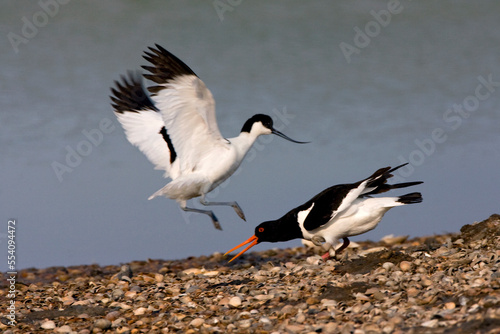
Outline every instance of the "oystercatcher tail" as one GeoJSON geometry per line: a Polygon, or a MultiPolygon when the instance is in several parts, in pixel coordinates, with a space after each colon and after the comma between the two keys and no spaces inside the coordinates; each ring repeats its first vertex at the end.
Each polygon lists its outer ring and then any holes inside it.
{"type": "Polygon", "coordinates": [[[205,195],[214,189],[234,173],[259,135],[274,134],[295,143],[306,143],[293,140],[274,128],[271,116],[260,114],[254,115],[244,123],[239,136],[226,139],[221,135],[216,121],[215,102],[209,89],[187,65],[168,51],[156,44],[156,48],[150,47],[143,57],[153,66],[141,66],[149,72],[143,76],[157,84],[148,88],[149,94],[144,88],[140,74],[129,72],[128,77],[122,76],[120,82],[115,82],[111,98],[114,111],[125,132],[128,141],[139,148],[153,164],[156,169],[165,170],[164,176],[173,180],[148,198],[163,196],[176,200],[183,210],[205,214],[211,218],[215,227],[221,229],[218,220],[212,211],[187,207],[187,200],[198,196],[202,205],[225,205],[233,207],[237,214],[245,221],[245,216],[237,202],[209,202],[205,200],[205,195]]]}
{"type": "Polygon", "coordinates": [[[255,234],[244,242],[228,251],[225,255],[245,245],[250,244],[228,262],[232,261],[257,244],[263,242],[280,242],[300,238],[308,240],[328,251],[323,255],[323,259],[334,256],[349,246],[349,237],[361,234],[374,229],[387,211],[393,207],[409,204],[420,203],[422,199],[421,193],[415,192],[397,197],[372,197],[372,195],[383,193],[392,189],[403,188],[424,183],[419,181],[394,184],[387,184],[387,180],[392,176],[392,172],[407,164],[403,164],[394,168],[389,167],[381,168],[369,177],[356,183],[336,185],[326,189],[305,203],[293,209],[277,220],[263,222],[255,228],[255,234]],[[336,250],[334,246],[339,239],[343,239],[343,244],[336,250]]]}

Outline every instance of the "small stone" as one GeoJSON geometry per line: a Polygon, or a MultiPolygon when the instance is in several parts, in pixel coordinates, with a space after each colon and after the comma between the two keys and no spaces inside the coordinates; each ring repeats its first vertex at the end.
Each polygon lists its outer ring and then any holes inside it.
{"type": "Polygon", "coordinates": [[[267,317],[262,317],[259,319],[259,323],[265,324],[266,325],[270,325],[272,324],[271,320],[267,317]]]}
{"type": "Polygon", "coordinates": [[[382,246],[378,246],[380,247],[374,247],[366,250],[360,251],[358,255],[363,256],[365,256],[369,254],[385,251],[387,250],[387,248],[382,246]]]}
{"type": "Polygon", "coordinates": [[[305,326],[303,325],[286,325],[285,328],[287,332],[294,333],[302,333],[304,330],[305,326]]]}
{"type": "Polygon", "coordinates": [[[393,324],[389,324],[385,325],[382,329],[382,333],[387,334],[393,333],[394,332],[394,328],[395,328],[393,324]]]}
{"type": "Polygon", "coordinates": [[[281,313],[284,314],[288,314],[292,313],[293,309],[293,306],[288,304],[282,307],[284,308],[281,309],[281,313]]]}
{"type": "Polygon", "coordinates": [[[385,294],[380,291],[375,291],[372,295],[375,299],[380,301],[381,300],[385,300],[386,298],[385,294]]]}
{"type": "Polygon", "coordinates": [[[112,322],[111,326],[115,328],[118,327],[122,326],[126,324],[126,319],[122,317],[121,317],[117,319],[112,321],[112,322]]]}
{"type": "Polygon", "coordinates": [[[322,299],[321,302],[324,307],[334,307],[338,304],[337,301],[329,299],[322,299]]]}
{"type": "Polygon", "coordinates": [[[113,289],[112,295],[112,299],[116,301],[117,300],[118,300],[124,296],[125,294],[123,290],[121,289],[115,289],[114,291],[113,289]]]}
{"type": "Polygon", "coordinates": [[[414,297],[418,295],[419,294],[419,290],[414,287],[411,287],[407,289],[407,293],[408,297],[414,297]]]}
{"type": "Polygon", "coordinates": [[[433,285],[433,282],[429,279],[425,278],[427,279],[423,279],[422,281],[422,285],[426,287],[433,285]]]}
{"type": "Polygon", "coordinates": [[[265,301],[273,298],[274,297],[273,295],[269,295],[261,294],[262,295],[258,295],[254,296],[254,298],[260,301],[265,301]]]}
{"type": "Polygon", "coordinates": [[[317,256],[312,256],[307,258],[306,261],[309,264],[314,265],[318,265],[322,259],[320,256],[316,255],[317,256]]]}
{"type": "Polygon", "coordinates": [[[314,297],[311,297],[307,298],[306,302],[308,305],[312,305],[320,303],[318,302],[320,301],[316,298],[314,297]]]}
{"type": "Polygon", "coordinates": [[[134,298],[137,294],[137,292],[135,291],[128,291],[124,293],[124,296],[129,299],[134,299],[134,298]]]}
{"type": "Polygon", "coordinates": [[[107,329],[111,327],[111,321],[107,319],[99,319],[94,322],[94,327],[96,327],[102,329],[107,329]]]}
{"type": "Polygon", "coordinates": [[[412,265],[411,262],[407,261],[401,261],[399,265],[400,269],[405,272],[410,270],[412,265]]]}
{"type": "Polygon", "coordinates": [[[253,278],[256,282],[265,282],[267,279],[267,277],[262,275],[254,275],[253,278]]]}
{"type": "Polygon", "coordinates": [[[322,333],[330,334],[337,333],[338,331],[338,324],[333,322],[328,322],[323,328],[322,333]]]}
{"type": "Polygon", "coordinates": [[[306,321],[306,317],[303,312],[299,313],[296,317],[296,322],[300,324],[304,323],[305,319],[306,321]]]}
{"type": "Polygon", "coordinates": [[[228,304],[231,306],[236,308],[237,307],[241,306],[242,302],[240,297],[236,296],[234,297],[233,297],[229,300],[228,304]]]}
{"type": "Polygon", "coordinates": [[[434,319],[432,320],[431,320],[424,322],[421,324],[423,327],[432,328],[436,328],[438,325],[438,319],[434,319]]]}
{"type": "Polygon", "coordinates": [[[145,314],[145,313],[147,309],[145,307],[141,307],[135,310],[134,311],[134,315],[141,315],[145,314]]]}
{"type": "Polygon", "coordinates": [[[164,277],[162,274],[157,273],[156,275],[155,273],[155,280],[159,283],[163,281],[164,277]]]}
{"type": "Polygon", "coordinates": [[[56,327],[55,322],[51,320],[47,320],[49,321],[46,321],[41,324],[41,328],[46,329],[55,329],[56,327]]]}
{"type": "Polygon", "coordinates": [[[186,288],[186,293],[192,293],[198,290],[200,290],[200,287],[196,285],[194,285],[192,286],[187,289],[186,288]]]}
{"type": "Polygon", "coordinates": [[[380,333],[380,329],[378,325],[374,324],[365,324],[367,325],[363,326],[363,330],[367,333],[380,333]]]}
{"type": "Polygon", "coordinates": [[[71,327],[67,325],[63,325],[63,326],[56,328],[54,331],[58,333],[71,333],[72,331],[71,327]]]}
{"type": "Polygon", "coordinates": [[[362,293],[355,293],[354,296],[357,300],[365,301],[369,301],[370,299],[369,297],[362,293]]]}
{"type": "Polygon", "coordinates": [[[251,316],[250,312],[246,311],[239,313],[237,317],[238,320],[245,319],[249,319],[251,316]]]}
{"type": "Polygon", "coordinates": [[[117,311],[112,311],[107,314],[106,315],[106,319],[108,319],[110,321],[114,321],[120,317],[121,313],[117,311]]]}
{"type": "Polygon", "coordinates": [[[152,283],[156,280],[152,277],[147,275],[141,275],[142,280],[145,282],[150,283],[152,283]]]}
{"type": "Polygon", "coordinates": [[[198,328],[202,326],[205,321],[204,319],[200,318],[197,318],[193,319],[190,323],[190,325],[196,328],[198,328]]]}
{"type": "Polygon", "coordinates": [[[116,275],[116,277],[120,280],[126,281],[130,281],[133,274],[131,269],[129,265],[123,265],[120,270],[116,275]]]}
{"type": "Polygon", "coordinates": [[[203,275],[209,277],[214,277],[219,275],[219,271],[206,271],[208,272],[204,272],[203,275]]]}
{"type": "Polygon", "coordinates": [[[228,305],[230,300],[228,299],[230,298],[225,297],[221,299],[218,303],[218,305],[228,305]]]}
{"type": "Polygon", "coordinates": [[[239,321],[238,326],[240,328],[245,329],[250,327],[251,325],[251,319],[246,319],[239,321]]]}
{"type": "Polygon", "coordinates": [[[72,296],[66,296],[62,298],[63,304],[63,305],[67,306],[72,304],[76,301],[75,300],[72,296]]]}
{"type": "Polygon", "coordinates": [[[383,236],[385,237],[381,238],[381,241],[388,245],[394,245],[403,243],[407,240],[409,236],[408,235],[404,236],[394,236],[392,233],[391,235],[383,236]]]}
{"type": "Polygon", "coordinates": [[[453,302],[449,302],[445,303],[445,309],[451,310],[455,308],[456,306],[457,305],[453,302]]]}
{"type": "Polygon", "coordinates": [[[382,267],[388,271],[390,271],[395,266],[394,263],[390,262],[387,262],[383,263],[382,267]]]}
{"type": "Polygon", "coordinates": [[[202,273],[201,269],[197,268],[190,268],[185,270],[184,269],[183,273],[189,275],[197,275],[201,273],[202,273]]]}

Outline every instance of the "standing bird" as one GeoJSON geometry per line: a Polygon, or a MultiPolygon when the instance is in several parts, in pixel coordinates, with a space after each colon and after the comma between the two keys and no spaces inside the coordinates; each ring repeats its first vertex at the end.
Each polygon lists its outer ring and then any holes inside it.
{"type": "Polygon", "coordinates": [[[144,74],[145,78],[153,81],[157,85],[148,87],[149,95],[144,88],[140,74],[129,72],[127,77],[121,76],[121,82],[115,82],[115,88],[111,88],[114,111],[130,143],[138,147],[155,166],[155,169],[165,170],[164,177],[169,177],[173,180],[148,198],[163,196],[176,200],[184,211],[190,211],[209,215],[217,229],[221,229],[218,220],[212,211],[186,207],[186,200],[201,196],[200,201],[202,205],[227,205],[232,207],[241,218],[245,220],[244,212],[236,202],[207,202],[204,196],[214,189],[234,173],[259,135],[274,134],[296,143],[304,143],[292,139],[273,128],[273,122],[270,116],[259,114],[253,116],[244,123],[239,136],[227,139],[220,134],[216,120],[215,102],[210,91],[192,70],[178,58],[157,44],[156,49],[151,47],[144,57],[152,66],[141,66],[151,74],[144,74]]]}
{"type": "Polygon", "coordinates": [[[323,256],[325,260],[330,256],[334,257],[338,253],[347,248],[350,242],[348,237],[358,235],[370,231],[376,227],[386,212],[393,207],[408,204],[419,203],[423,200],[421,194],[416,192],[397,197],[371,197],[371,195],[382,193],[392,189],[407,187],[423,183],[424,182],[409,182],[390,185],[386,184],[388,179],[392,177],[391,173],[406,164],[393,168],[389,167],[381,168],[369,177],[356,183],[336,185],[326,189],[307,202],[293,209],[277,220],[264,222],[255,228],[255,234],[246,241],[230,250],[225,255],[245,245],[251,243],[245,249],[232,258],[229,263],[260,242],[280,242],[300,238],[312,241],[316,245],[328,250],[323,256]],[[342,238],[344,244],[335,251],[334,244],[342,238]]]}

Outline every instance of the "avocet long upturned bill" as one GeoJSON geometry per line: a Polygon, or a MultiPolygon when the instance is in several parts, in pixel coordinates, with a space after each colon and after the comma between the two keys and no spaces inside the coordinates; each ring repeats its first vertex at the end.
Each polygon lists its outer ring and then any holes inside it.
{"type": "Polygon", "coordinates": [[[245,245],[250,244],[228,262],[231,262],[252,247],[261,242],[280,242],[300,238],[311,241],[317,246],[321,246],[328,252],[322,256],[324,260],[347,248],[350,242],[348,237],[358,235],[370,231],[376,227],[386,212],[393,207],[408,204],[419,203],[423,200],[421,194],[417,192],[411,193],[397,197],[371,197],[371,195],[382,193],[394,189],[407,187],[424,183],[419,181],[395,184],[391,185],[387,184],[387,179],[392,177],[391,173],[406,164],[393,168],[389,167],[381,168],[369,177],[356,183],[336,185],[326,189],[307,202],[295,208],[277,220],[264,222],[255,228],[255,234],[246,241],[228,251],[225,255],[245,245]],[[334,246],[341,237],[345,243],[336,250],[334,246]]]}
{"type": "Polygon", "coordinates": [[[218,220],[212,211],[187,207],[187,200],[198,197],[203,205],[227,205],[233,207],[237,214],[245,221],[245,216],[237,202],[208,202],[204,196],[214,189],[234,173],[259,135],[275,134],[294,143],[306,143],[293,140],[274,128],[271,116],[260,114],[254,115],[244,123],[239,136],[226,139],[220,134],[216,120],[215,102],[209,89],[185,63],[157,44],[155,48],[150,47],[143,57],[153,66],[141,66],[149,72],[143,76],[157,84],[148,88],[150,97],[144,88],[140,74],[129,72],[128,77],[122,77],[120,82],[115,82],[111,98],[114,111],[125,132],[128,141],[139,148],[154,165],[156,169],[165,170],[164,177],[170,177],[172,181],[149,197],[164,196],[176,200],[183,210],[209,215],[217,229],[221,229],[218,220]]]}

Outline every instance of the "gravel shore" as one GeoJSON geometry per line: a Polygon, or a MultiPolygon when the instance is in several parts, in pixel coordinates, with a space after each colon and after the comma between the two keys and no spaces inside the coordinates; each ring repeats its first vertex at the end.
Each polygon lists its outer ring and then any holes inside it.
{"type": "Polygon", "coordinates": [[[15,299],[16,325],[9,324],[9,284],[5,273],[1,273],[0,306],[0,330],[4,333],[176,333],[460,333],[500,333],[500,215],[493,215],[484,221],[461,227],[460,233],[411,239],[389,238],[384,241],[358,243],[359,247],[348,249],[347,258],[323,261],[315,249],[303,247],[248,253],[232,263],[221,254],[171,261],[158,260],[138,261],[118,266],[102,266],[94,265],[23,270],[18,273],[15,299]]]}

